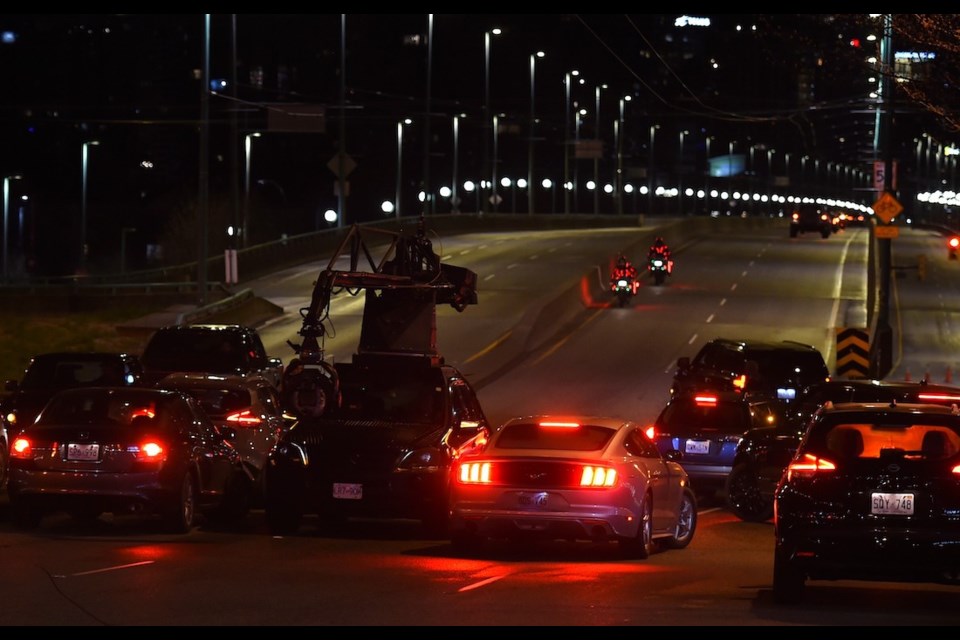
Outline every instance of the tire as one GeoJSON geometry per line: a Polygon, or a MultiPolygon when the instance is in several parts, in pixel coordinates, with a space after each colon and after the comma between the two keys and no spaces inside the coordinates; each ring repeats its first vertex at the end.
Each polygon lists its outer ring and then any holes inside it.
{"type": "Polygon", "coordinates": [[[165,526],[171,533],[187,534],[195,525],[197,504],[197,493],[196,482],[191,473],[187,472],[182,481],[179,493],[175,500],[168,508],[164,516],[165,526]]]}
{"type": "Polygon", "coordinates": [[[451,533],[450,539],[452,548],[459,554],[473,554],[479,551],[483,544],[483,538],[476,533],[467,529],[459,529],[451,533]]]}
{"type": "Polygon", "coordinates": [[[7,485],[9,464],[9,456],[7,447],[5,443],[0,442],[0,494],[4,491],[7,485]]]}
{"type": "Polygon", "coordinates": [[[670,549],[682,549],[687,547],[691,542],[695,533],[698,519],[696,498],[690,489],[684,489],[679,508],[677,522],[674,533],[667,541],[666,544],[670,549]]]}
{"type": "Polygon", "coordinates": [[[750,522],[764,522],[773,517],[773,502],[771,498],[764,495],[760,490],[757,475],[753,468],[747,463],[741,463],[734,466],[727,478],[725,487],[727,506],[732,513],[742,520],[750,522]]]}
{"type": "Polygon", "coordinates": [[[25,530],[29,530],[36,529],[40,524],[42,517],[42,513],[34,506],[23,500],[15,500],[11,498],[10,505],[10,511],[12,524],[18,529],[25,530]]]}
{"type": "Polygon", "coordinates": [[[654,272],[654,281],[657,286],[663,285],[665,281],[665,275],[663,271],[658,270],[654,272]]]}
{"type": "Polygon", "coordinates": [[[210,513],[214,520],[222,524],[236,524],[246,517],[251,507],[254,484],[244,471],[239,470],[234,473],[225,491],[222,503],[210,513]]]}
{"type": "Polygon", "coordinates": [[[776,602],[782,604],[792,604],[799,603],[802,599],[805,586],[805,575],[789,558],[788,554],[778,545],[774,553],[773,582],[773,595],[776,602]]]}
{"type": "Polygon", "coordinates": [[[289,483],[280,483],[275,479],[271,481],[269,472],[265,479],[265,488],[264,507],[268,527],[272,535],[290,535],[296,533],[300,527],[304,516],[303,511],[298,499],[300,490],[289,483]]]}
{"type": "Polygon", "coordinates": [[[798,230],[796,228],[792,227],[791,226],[789,234],[791,238],[796,238],[798,234],[798,230]]]}
{"type": "Polygon", "coordinates": [[[652,531],[652,523],[653,513],[651,496],[647,495],[644,500],[641,512],[642,513],[636,536],[632,538],[620,538],[619,544],[622,555],[629,558],[646,559],[654,552],[654,545],[652,531]]]}
{"type": "Polygon", "coordinates": [[[617,293],[617,307],[622,308],[627,305],[627,296],[621,293],[617,293]]]}
{"type": "Polygon", "coordinates": [[[821,230],[821,235],[823,239],[829,238],[831,234],[831,230],[829,228],[825,228],[821,230]]]}

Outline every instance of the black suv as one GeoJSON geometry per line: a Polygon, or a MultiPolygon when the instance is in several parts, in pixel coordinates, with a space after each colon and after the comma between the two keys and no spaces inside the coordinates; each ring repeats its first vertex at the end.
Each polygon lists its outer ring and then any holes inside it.
{"type": "Polygon", "coordinates": [[[233,324],[191,324],[166,326],[155,331],[148,341],[141,356],[147,383],[155,384],[172,372],[186,372],[243,375],[261,375],[270,381],[275,387],[279,387],[283,366],[280,358],[268,356],[260,336],[255,328],[233,324]]]}
{"type": "Polygon", "coordinates": [[[832,214],[821,206],[811,203],[803,203],[796,206],[791,215],[789,236],[794,239],[799,234],[807,232],[817,232],[824,238],[828,238],[835,229],[832,214]]]}
{"type": "Polygon", "coordinates": [[[864,380],[836,380],[818,383],[804,389],[790,408],[785,420],[772,428],[757,428],[746,433],[737,448],[732,469],[726,483],[727,507],[741,520],[758,522],[769,520],[773,515],[773,501],[774,491],[783,471],[793,457],[806,426],[817,410],[827,402],[836,404],[854,402],[917,403],[949,405],[960,404],[960,387],[923,382],[864,380]]]}
{"type": "Polygon", "coordinates": [[[451,465],[458,457],[484,444],[491,431],[473,387],[453,366],[445,365],[440,357],[382,354],[357,354],[351,363],[336,363],[341,402],[327,405],[321,416],[303,418],[284,434],[270,456],[266,470],[266,514],[270,530],[279,535],[296,532],[305,513],[318,513],[323,520],[339,521],[351,516],[419,519],[430,533],[444,533],[448,517],[451,465]]]}
{"type": "Polygon", "coordinates": [[[738,340],[718,338],[705,344],[691,361],[688,357],[679,357],[671,389],[671,396],[707,389],[722,391],[739,391],[778,399],[786,404],[794,400],[799,390],[812,384],[830,379],[830,374],[822,355],[815,347],[793,341],[738,340]]]}

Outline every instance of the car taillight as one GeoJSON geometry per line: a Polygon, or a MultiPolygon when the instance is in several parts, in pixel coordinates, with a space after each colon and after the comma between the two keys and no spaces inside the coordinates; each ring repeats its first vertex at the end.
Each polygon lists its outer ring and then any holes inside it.
{"type": "Polygon", "coordinates": [[[611,468],[600,466],[588,466],[583,466],[580,482],[580,487],[611,487],[615,485],[617,478],[617,471],[611,468]]]}
{"type": "Polygon", "coordinates": [[[138,461],[158,462],[166,459],[164,447],[156,441],[150,440],[136,446],[131,447],[127,450],[133,453],[138,461]]]}
{"type": "Polygon", "coordinates": [[[11,446],[10,453],[11,457],[16,458],[28,458],[31,454],[32,445],[28,439],[22,437],[18,437],[13,442],[11,446]]]}
{"type": "Polygon", "coordinates": [[[653,440],[656,436],[656,430],[654,425],[650,425],[645,431],[645,433],[649,439],[653,440]]]}
{"type": "Polygon", "coordinates": [[[489,484],[492,482],[491,477],[492,463],[488,462],[464,462],[459,466],[458,481],[462,484],[489,484]]]}
{"type": "Polygon", "coordinates": [[[11,411],[5,417],[7,422],[11,425],[16,425],[17,421],[17,415],[15,412],[11,411]]]}
{"type": "Polygon", "coordinates": [[[918,396],[918,400],[923,401],[946,402],[953,402],[960,403],[960,396],[947,394],[921,393],[918,396]]]}
{"type": "Polygon", "coordinates": [[[542,421],[538,423],[540,427],[555,428],[579,428],[580,424],[576,422],[550,421],[542,421]]]}
{"type": "Polygon", "coordinates": [[[699,395],[694,398],[695,403],[699,406],[717,406],[717,396],[709,396],[699,395]]]}
{"type": "Polygon", "coordinates": [[[741,391],[745,389],[747,382],[747,375],[743,374],[733,379],[732,383],[735,388],[741,391]]]}
{"type": "Polygon", "coordinates": [[[960,465],[955,465],[951,470],[953,474],[960,475],[960,465]]]}
{"type": "Polygon", "coordinates": [[[792,218],[794,221],[798,221],[799,219],[799,214],[795,212],[792,214],[792,218]]]}
{"type": "Polygon", "coordinates": [[[225,419],[228,423],[234,424],[239,426],[248,427],[260,425],[262,421],[260,417],[254,414],[251,410],[247,409],[227,415],[225,419]]]}
{"type": "Polygon", "coordinates": [[[798,460],[794,461],[789,464],[786,471],[788,480],[798,476],[806,477],[810,477],[819,472],[830,471],[836,470],[836,465],[831,461],[809,454],[805,454],[798,460]]]}

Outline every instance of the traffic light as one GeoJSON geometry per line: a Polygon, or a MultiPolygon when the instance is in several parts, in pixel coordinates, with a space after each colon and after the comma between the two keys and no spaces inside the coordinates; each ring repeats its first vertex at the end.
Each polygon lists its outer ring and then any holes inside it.
{"type": "Polygon", "coordinates": [[[960,247],[960,236],[951,236],[948,241],[948,255],[949,259],[953,260],[957,260],[957,252],[960,247]]]}

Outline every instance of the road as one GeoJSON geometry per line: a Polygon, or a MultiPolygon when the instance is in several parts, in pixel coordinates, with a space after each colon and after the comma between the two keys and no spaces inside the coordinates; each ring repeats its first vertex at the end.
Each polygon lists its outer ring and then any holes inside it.
{"type": "MultiPolygon", "coordinates": [[[[841,625],[913,626],[958,624],[955,586],[810,581],[803,605],[776,606],[771,598],[772,525],[740,522],[726,511],[717,496],[702,495],[697,536],[687,549],[661,552],[644,561],[620,559],[614,546],[562,542],[519,546],[499,541],[476,556],[458,556],[444,539],[425,539],[416,523],[401,521],[352,521],[339,530],[315,521],[293,537],[271,537],[258,510],[253,512],[240,530],[200,528],[185,536],[161,535],[155,522],[124,516],[81,525],[64,516],[51,516],[36,533],[14,531],[0,503],[0,547],[3,551],[0,622],[9,625],[343,625],[348,626],[611,625],[736,626],[841,625]]],[[[861,317],[866,299],[866,230],[852,229],[825,240],[811,235],[789,240],[785,227],[700,239],[675,247],[676,273],[664,288],[645,283],[631,306],[619,310],[599,289],[596,270],[624,246],[643,257],[637,229],[458,236],[443,243],[445,260],[475,270],[481,280],[480,303],[460,313],[448,308],[437,311],[438,349],[476,384],[485,410],[494,424],[512,415],[540,412],[586,411],[652,420],[665,401],[676,357],[693,354],[704,342],[718,336],[793,339],[818,346],[834,368],[836,329],[861,317]]],[[[896,302],[897,310],[896,342],[914,350],[897,358],[898,369],[953,364],[952,353],[926,346],[935,338],[953,338],[949,304],[957,263],[933,255],[942,240],[922,231],[901,238],[907,257],[917,250],[930,253],[928,279],[897,278],[896,302]]],[[[289,315],[263,328],[268,350],[289,360],[285,339],[294,339],[300,322],[295,310],[307,304],[320,263],[290,270],[254,284],[258,293],[286,307],[289,315]]],[[[334,302],[327,356],[347,359],[356,345],[362,301],[348,296],[334,302]]]]}

